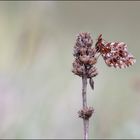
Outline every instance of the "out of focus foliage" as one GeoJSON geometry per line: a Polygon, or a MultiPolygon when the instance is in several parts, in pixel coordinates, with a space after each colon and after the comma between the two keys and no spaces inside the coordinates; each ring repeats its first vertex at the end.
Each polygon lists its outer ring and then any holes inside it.
{"type": "Polygon", "coordinates": [[[123,41],[127,44],[130,51],[136,57],[137,61],[134,66],[126,69],[121,69],[108,68],[101,59],[97,66],[99,74],[95,79],[95,89],[93,92],[89,87],[88,94],[92,94],[88,98],[90,106],[94,106],[95,111],[94,116],[90,122],[90,138],[140,138],[140,81],[140,62],[140,58],[139,54],[140,50],[139,44],[140,36],[140,2],[118,2],[100,2],[92,1],[88,2],[84,1],[58,2],[53,1],[31,2],[24,1],[2,2],[1,0],[0,5],[0,138],[82,138],[82,120],[78,118],[77,112],[81,107],[81,79],[73,75],[71,71],[73,58],[72,54],[75,41],[75,36],[80,32],[90,32],[95,40],[101,32],[106,40],[113,41],[123,41]]]}

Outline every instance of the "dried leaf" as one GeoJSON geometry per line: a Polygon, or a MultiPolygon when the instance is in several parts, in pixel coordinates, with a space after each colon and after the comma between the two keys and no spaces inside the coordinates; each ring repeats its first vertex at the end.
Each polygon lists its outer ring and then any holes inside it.
{"type": "Polygon", "coordinates": [[[90,78],[89,81],[90,86],[92,89],[93,91],[94,87],[94,82],[92,78],[90,78]]]}

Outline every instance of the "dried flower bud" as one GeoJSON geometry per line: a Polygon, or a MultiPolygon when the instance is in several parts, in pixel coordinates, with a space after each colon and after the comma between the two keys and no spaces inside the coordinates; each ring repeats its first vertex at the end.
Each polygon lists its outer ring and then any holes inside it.
{"type": "Polygon", "coordinates": [[[80,61],[84,64],[88,64],[90,57],[91,56],[85,55],[79,57],[80,61]]]}
{"type": "Polygon", "coordinates": [[[78,113],[80,118],[82,118],[88,120],[92,115],[94,111],[95,110],[91,107],[87,107],[83,109],[81,109],[78,113]]]}
{"type": "Polygon", "coordinates": [[[87,69],[87,77],[89,78],[96,77],[94,76],[98,75],[97,69],[95,67],[91,67],[88,71],[87,69]]]}
{"type": "Polygon", "coordinates": [[[87,48],[80,48],[79,52],[81,56],[82,55],[87,55],[87,48]]]}
{"type": "Polygon", "coordinates": [[[82,77],[83,74],[85,70],[83,65],[80,65],[80,64],[76,59],[73,63],[73,68],[72,72],[77,75],[81,77],[82,77]]]}
{"type": "Polygon", "coordinates": [[[93,43],[93,41],[89,33],[80,33],[77,38],[76,42],[76,46],[79,47],[91,47],[93,43]]]}
{"type": "Polygon", "coordinates": [[[92,65],[96,64],[97,60],[95,57],[91,57],[88,62],[89,62],[90,65],[92,65]]]}
{"type": "Polygon", "coordinates": [[[96,53],[96,49],[94,48],[89,48],[87,49],[87,53],[90,57],[94,57],[96,53]]]}

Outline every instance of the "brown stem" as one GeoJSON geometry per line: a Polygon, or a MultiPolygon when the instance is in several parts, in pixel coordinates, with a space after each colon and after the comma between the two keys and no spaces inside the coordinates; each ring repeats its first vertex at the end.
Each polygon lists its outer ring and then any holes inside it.
{"type": "MultiPolygon", "coordinates": [[[[82,92],[83,106],[83,110],[87,108],[87,97],[86,93],[87,89],[87,78],[86,73],[84,76],[83,74],[82,81],[82,92]]],[[[88,131],[89,127],[89,119],[87,119],[83,118],[84,132],[84,140],[87,140],[88,138],[88,133],[89,129],[88,131]]]]}

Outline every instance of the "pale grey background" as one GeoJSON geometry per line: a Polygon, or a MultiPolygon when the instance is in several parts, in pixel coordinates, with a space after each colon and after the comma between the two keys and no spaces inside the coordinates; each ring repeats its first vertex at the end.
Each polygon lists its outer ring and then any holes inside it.
{"type": "Polygon", "coordinates": [[[95,110],[94,116],[90,121],[90,138],[140,138],[140,64],[140,58],[139,54],[140,50],[140,2],[127,1],[123,2],[104,1],[104,2],[91,1],[87,2],[82,1],[73,2],[75,1],[68,2],[64,1],[60,2],[52,1],[32,2],[23,1],[25,2],[0,2],[0,138],[82,138],[82,120],[78,118],[77,112],[81,107],[81,79],[71,73],[72,64],[73,58],[72,54],[76,36],[80,32],[90,32],[95,41],[100,32],[107,41],[123,41],[128,44],[128,50],[137,58],[137,63],[132,67],[125,69],[116,69],[107,67],[101,57],[97,65],[99,74],[95,79],[95,90],[88,89],[88,100],[90,106],[94,106],[95,110]]]}

